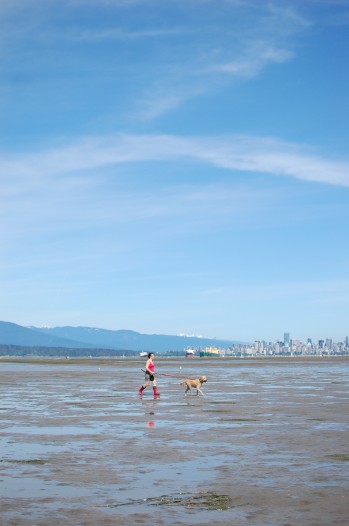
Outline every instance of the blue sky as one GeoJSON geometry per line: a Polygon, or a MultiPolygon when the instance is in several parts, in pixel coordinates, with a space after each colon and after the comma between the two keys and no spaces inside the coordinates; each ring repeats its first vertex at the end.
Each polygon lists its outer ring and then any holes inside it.
{"type": "Polygon", "coordinates": [[[239,0],[2,0],[0,7],[1,34],[0,63],[0,319],[26,325],[74,325],[133,330],[146,333],[187,334],[251,341],[256,339],[277,340],[289,331],[292,337],[342,340],[348,335],[349,291],[349,101],[349,0],[269,1],[239,0]]]}

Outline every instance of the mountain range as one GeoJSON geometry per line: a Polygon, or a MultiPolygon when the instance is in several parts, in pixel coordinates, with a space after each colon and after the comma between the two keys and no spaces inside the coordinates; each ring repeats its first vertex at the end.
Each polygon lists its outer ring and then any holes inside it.
{"type": "Polygon", "coordinates": [[[170,352],[179,352],[188,347],[194,348],[212,346],[225,348],[241,342],[235,341],[212,339],[193,336],[160,335],[156,334],[144,334],[128,330],[111,330],[89,327],[74,327],[70,326],[58,327],[26,327],[10,322],[0,321],[0,345],[10,345],[32,347],[65,348],[74,349],[94,349],[140,351],[165,353],[170,352]]]}

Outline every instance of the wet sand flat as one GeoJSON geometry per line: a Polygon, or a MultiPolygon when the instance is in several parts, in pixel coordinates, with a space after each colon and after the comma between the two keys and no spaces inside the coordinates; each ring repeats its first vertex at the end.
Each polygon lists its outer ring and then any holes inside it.
{"type": "Polygon", "coordinates": [[[143,381],[144,360],[123,358],[116,359],[46,360],[0,360],[0,525],[7,525],[137,525],[166,524],[258,526],[346,526],[349,522],[349,359],[334,357],[301,359],[212,359],[160,358],[155,361],[161,398],[155,400],[150,386],[140,400],[137,390],[143,381]],[[202,373],[209,378],[203,389],[206,396],[184,396],[184,388],[178,385],[182,376],[199,377],[202,373]]]}

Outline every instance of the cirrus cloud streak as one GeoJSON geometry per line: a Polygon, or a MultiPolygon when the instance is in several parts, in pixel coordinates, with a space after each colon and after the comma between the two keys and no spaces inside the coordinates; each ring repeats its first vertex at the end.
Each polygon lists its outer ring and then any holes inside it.
{"type": "Polygon", "coordinates": [[[347,160],[328,159],[315,152],[310,148],[272,138],[236,135],[209,137],[181,137],[173,135],[141,135],[119,134],[111,136],[83,138],[67,146],[35,153],[19,155],[0,161],[0,175],[3,181],[22,181],[30,177],[33,182],[61,174],[78,173],[82,171],[90,172],[103,167],[139,162],[169,162],[184,161],[201,163],[239,172],[249,172],[291,177],[310,182],[349,187],[349,164],[347,160]]]}

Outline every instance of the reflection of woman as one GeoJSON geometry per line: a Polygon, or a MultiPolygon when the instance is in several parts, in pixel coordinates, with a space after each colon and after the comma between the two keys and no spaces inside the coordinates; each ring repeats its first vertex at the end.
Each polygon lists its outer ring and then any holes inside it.
{"type": "Polygon", "coordinates": [[[145,368],[145,382],[138,391],[141,397],[144,390],[148,385],[151,380],[153,384],[153,389],[154,395],[159,396],[160,394],[157,390],[156,386],[155,369],[155,365],[153,359],[154,359],[154,355],[153,353],[149,353],[145,368]]]}

